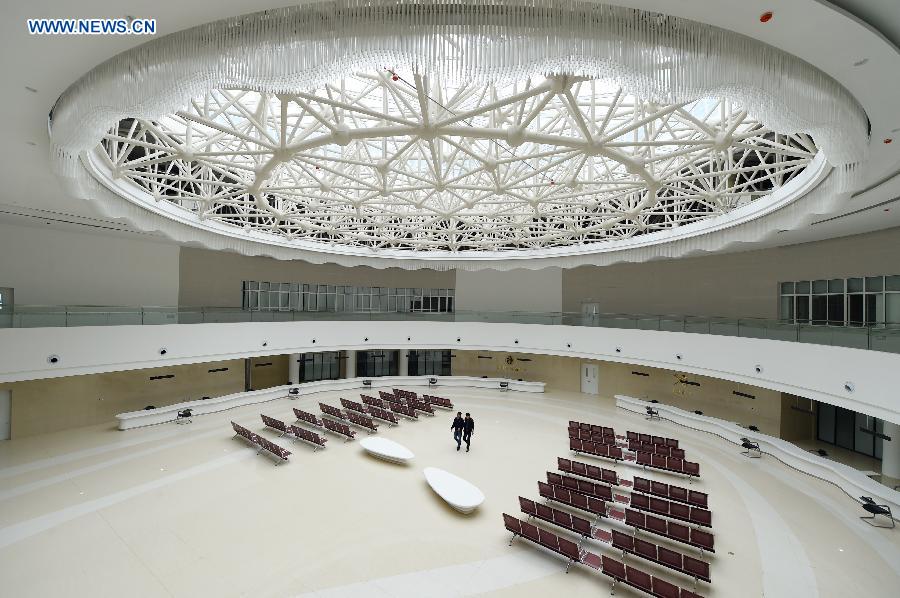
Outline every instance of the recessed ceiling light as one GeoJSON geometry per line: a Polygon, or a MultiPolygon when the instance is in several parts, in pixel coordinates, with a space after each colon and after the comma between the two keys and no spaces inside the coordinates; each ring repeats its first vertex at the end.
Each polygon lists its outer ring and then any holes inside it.
{"type": "Polygon", "coordinates": [[[38,90],[34,88],[29,86],[25,86],[25,89],[30,92],[35,93],[37,93],[38,90]]]}
{"type": "Polygon", "coordinates": [[[759,19],[761,23],[766,23],[770,21],[774,16],[774,12],[770,11],[766,11],[760,15],[759,19]]]}
{"type": "Polygon", "coordinates": [[[853,66],[856,67],[862,66],[866,64],[869,60],[868,58],[864,58],[862,59],[857,61],[853,63],[853,66]]]}

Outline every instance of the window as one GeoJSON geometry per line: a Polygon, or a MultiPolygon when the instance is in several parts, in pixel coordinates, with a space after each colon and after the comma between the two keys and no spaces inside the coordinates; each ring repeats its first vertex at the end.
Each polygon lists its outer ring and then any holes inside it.
{"type": "Polygon", "coordinates": [[[253,311],[359,312],[391,313],[398,312],[430,312],[453,313],[455,289],[422,289],[379,287],[360,287],[302,283],[287,283],[244,281],[242,285],[242,309],[253,311]]]}
{"type": "Polygon", "coordinates": [[[356,372],[358,377],[398,376],[398,351],[394,351],[374,350],[375,351],[360,351],[356,352],[357,364],[356,372]]]}
{"type": "Polygon", "coordinates": [[[421,375],[436,375],[447,376],[451,375],[451,350],[431,350],[423,351],[409,350],[409,363],[408,372],[410,376],[421,375]]]}
{"type": "Polygon", "coordinates": [[[818,440],[879,459],[882,459],[883,440],[881,436],[883,432],[883,421],[876,418],[835,406],[822,403],[818,403],[817,410],[817,436],[818,440]]]}
{"type": "Polygon", "coordinates": [[[319,353],[311,353],[301,354],[299,360],[299,376],[301,382],[309,382],[323,380],[334,380],[340,378],[340,369],[341,357],[340,352],[321,352],[319,353]]]}
{"type": "Polygon", "coordinates": [[[900,275],[887,276],[875,276],[840,279],[788,282],[779,282],[779,318],[784,322],[804,324],[842,326],[869,326],[900,323],[900,275]]]}

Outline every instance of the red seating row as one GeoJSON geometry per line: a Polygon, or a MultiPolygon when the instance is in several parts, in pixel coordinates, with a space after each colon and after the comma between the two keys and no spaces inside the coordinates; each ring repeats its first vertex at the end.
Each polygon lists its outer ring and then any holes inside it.
{"type": "Polygon", "coordinates": [[[651,575],[634,567],[625,564],[603,554],[601,570],[603,574],[613,578],[613,589],[616,583],[623,583],[658,598],[701,598],[698,594],[651,575]]]}
{"type": "Polygon", "coordinates": [[[392,390],[394,395],[403,400],[409,400],[418,398],[418,395],[414,392],[393,388],[392,390]]]}
{"type": "Polygon", "coordinates": [[[550,550],[568,559],[566,573],[572,563],[586,564],[586,560],[599,563],[599,556],[580,549],[577,544],[565,538],[558,537],[554,534],[527,522],[522,521],[505,513],[503,517],[506,529],[513,533],[513,537],[510,542],[518,536],[525,538],[550,550]]]}
{"type": "Polygon", "coordinates": [[[714,552],[714,537],[712,533],[690,527],[686,525],[630,509],[625,509],[625,524],[672,540],[693,546],[705,551],[714,552]]]}
{"type": "Polygon", "coordinates": [[[334,433],[344,436],[348,440],[352,440],[355,436],[355,432],[343,423],[328,419],[323,419],[325,429],[334,433]]]}
{"type": "Polygon", "coordinates": [[[288,428],[295,438],[313,445],[317,451],[320,448],[325,448],[325,443],[327,442],[327,438],[316,433],[294,425],[292,425],[288,428]]]}
{"type": "Polygon", "coordinates": [[[347,411],[347,415],[350,421],[350,422],[367,430],[372,433],[377,432],[378,425],[367,415],[358,413],[354,411],[347,411]]]}
{"type": "Polygon", "coordinates": [[[614,428],[570,420],[568,426],[570,429],[577,428],[608,436],[613,435],[614,437],[614,428]]]}
{"type": "Polygon", "coordinates": [[[685,459],[685,450],[669,446],[642,442],[635,440],[628,440],[628,449],[634,451],[641,451],[664,456],[670,456],[685,459]]]}
{"type": "Polygon", "coordinates": [[[342,398],[340,400],[341,405],[348,411],[354,411],[360,413],[365,414],[366,412],[365,406],[361,403],[356,402],[342,398]]]}
{"type": "Polygon", "coordinates": [[[547,479],[548,483],[558,486],[562,486],[570,490],[580,492],[589,496],[594,496],[606,501],[612,501],[613,497],[612,490],[610,486],[603,484],[596,484],[593,482],[551,472],[547,472],[547,479]]]}
{"type": "Polygon", "coordinates": [[[423,398],[427,401],[433,406],[445,409],[453,409],[454,407],[453,403],[448,399],[431,395],[423,395],[423,398]]]}
{"type": "Polygon", "coordinates": [[[360,394],[360,396],[363,403],[368,406],[372,406],[377,407],[383,409],[388,409],[388,404],[380,399],[365,395],[360,394]]]}
{"type": "Polygon", "coordinates": [[[633,491],[654,495],[706,509],[708,508],[708,494],[701,492],[640,477],[635,477],[633,481],[633,491]]]}
{"type": "Polygon", "coordinates": [[[390,403],[404,403],[397,396],[387,392],[383,391],[379,391],[379,395],[381,399],[390,403]]]}
{"type": "Polygon", "coordinates": [[[265,426],[280,432],[280,436],[284,436],[288,431],[287,424],[277,419],[261,414],[261,418],[265,426]]]}
{"type": "Polygon", "coordinates": [[[592,530],[591,523],[587,520],[569,513],[531,500],[520,496],[519,500],[521,511],[531,517],[537,518],[559,526],[581,535],[586,538],[592,537],[592,530]]]}
{"type": "Polygon", "coordinates": [[[583,440],[591,441],[605,444],[616,445],[617,442],[614,434],[605,435],[601,433],[588,430],[584,430],[579,428],[569,428],[568,433],[570,438],[577,438],[583,440]]]}
{"type": "Polygon", "coordinates": [[[599,481],[614,486],[619,485],[619,479],[616,471],[587,464],[559,457],[558,460],[558,469],[564,472],[571,473],[599,481]]]}
{"type": "Polygon", "coordinates": [[[640,493],[632,493],[630,506],[635,509],[669,517],[705,527],[711,527],[711,511],[702,508],[690,506],[682,503],[674,502],[640,493]]]}
{"type": "Polygon", "coordinates": [[[652,436],[652,435],[627,431],[626,436],[627,440],[631,441],[633,440],[652,444],[668,446],[675,448],[679,448],[679,442],[677,439],[660,437],[661,436],[652,436]]]}
{"type": "Polygon", "coordinates": [[[556,501],[592,514],[601,517],[605,517],[607,511],[605,502],[598,498],[586,495],[576,491],[572,491],[564,487],[538,481],[539,493],[543,498],[556,501]]]}
{"type": "Polygon", "coordinates": [[[287,461],[291,452],[290,452],[265,438],[251,432],[242,426],[232,421],[231,423],[236,436],[240,436],[253,444],[259,448],[257,455],[264,450],[281,460],[276,465],[283,461],[287,461]]]}
{"type": "Polygon", "coordinates": [[[625,553],[630,553],[690,576],[697,580],[711,582],[709,563],[695,558],[632,536],[617,530],[612,530],[612,547],[621,550],[625,553]]]}
{"type": "Polygon", "coordinates": [[[428,402],[423,399],[413,398],[414,399],[409,399],[408,406],[413,409],[417,411],[423,412],[433,416],[435,413],[433,409],[428,402]]]}
{"type": "Polygon", "coordinates": [[[574,438],[569,439],[570,448],[573,452],[586,454],[603,458],[608,458],[614,460],[623,460],[623,453],[621,448],[609,444],[597,443],[590,441],[585,441],[574,438]]]}
{"type": "Polygon", "coordinates": [[[641,451],[636,451],[636,461],[638,465],[686,475],[699,478],[700,472],[700,468],[699,463],[691,462],[675,457],[669,457],[648,453],[641,451]]]}
{"type": "Polygon", "coordinates": [[[340,409],[324,403],[319,403],[320,409],[322,413],[332,416],[341,420],[345,420],[346,418],[342,410],[340,409]]]}
{"type": "Polygon", "coordinates": [[[368,405],[367,408],[368,413],[373,417],[389,423],[393,426],[399,423],[395,415],[389,411],[375,406],[368,405]]]}
{"type": "Polygon", "coordinates": [[[294,408],[293,411],[297,418],[296,422],[304,422],[311,425],[319,427],[323,427],[324,425],[321,419],[314,414],[307,412],[294,408]]]}
{"type": "Polygon", "coordinates": [[[419,419],[414,408],[398,403],[390,403],[390,411],[404,416],[405,417],[416,420],[419,419]]]}

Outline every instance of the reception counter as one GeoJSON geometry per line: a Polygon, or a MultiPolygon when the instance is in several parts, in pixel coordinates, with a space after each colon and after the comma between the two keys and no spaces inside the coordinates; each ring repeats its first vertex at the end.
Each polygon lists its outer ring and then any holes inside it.
{"type": "Polygon", "coordinates": [[[336,391],[359,391],[364,393],[366,389],[414,388],[421,389],[419,393],[440,395],[442,389],[455,388],[478,388],[521,392],[544,393],[544,382],[529,382],[498,378],[485,378],[461,376],[389,376],[391,377],[357,378],[320,381],[274,387],[262,390],[237,393],[209,399],[184,402],[153,409],[129,412],[116,415],[119,429],[124,430],[174,421],[179,411],[190,408],[194,416],[218,412],[233,408],[285,398],[294,398],[321,392],[336,391]],[[298,394],[288,394],[292,388],[297,388],[298,394]]]}
{"type": "Polygon", "coordinates": [[[895,491],[873,480],[860,471],[844,464],[825,458],[801,448],[785,440],[749,430],[729,421],[700,415],[660,403],[652,403],[631,397],[615,395],[617,407],[644,415],[648,406],[658,411],[661,418],[691,429],[716,435],[734,444],[740,451],[741,439],[745,438],[758,443],[763,454],[773,457],[794,469],[835,485],[857,502],[861,496],[870,496],[878,503],[889,504],[894,513],[900,513],[900,492],[895,491]]]}

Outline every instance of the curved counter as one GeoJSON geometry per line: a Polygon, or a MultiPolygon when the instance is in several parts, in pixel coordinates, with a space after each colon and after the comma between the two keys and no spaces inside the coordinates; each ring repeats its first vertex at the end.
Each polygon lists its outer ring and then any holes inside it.
{"type": "Polygon", "coordinates": [[[742,438],[746,438],[759,444],[761,451],[765,454],[770,455],[792,468],[835,485],[858,503],[860,495],[871,496],[876,502],[889,504],[895,513],[900,513],[900,492],[895,491],[873,480],[860,471],[838,462],[818,456],[785,440],[749,430],[731,422],[707,416],[703,416],[661,403],[653,403],[621,395],[615,395],[617,407],[645,415],[647,406],[656,409],[662,418],[687,428],[716,435],[740,447],[742,438]]]}
{"type": "Polygon", "coordinates": [[[390,388],[421,387],[438,396],[442,388],[469,388],[502,389],[501,383],[506,384],[509,391],[543,393],[545,384],[541,382],[529,382],[498,378],[484,378],[460,376],[391,376],[372,378],[356,378],[320,381],[274,387],[262,390],[237,393],[209,399],[184,402],[148,410],[128,412],[116,415],[119,429],[124,430],[174,421],[179,411],[190,408],[193,415],[202,415],[282,398],[292,398],[327,391],[354,390],[363,390],[371,388],[390,388]],[[298,389],[298,393],[290,395],[288,391],[293,388],[298,389]],[[430,380],[436,380],[436,384],[430,384],[430,380]]]}

